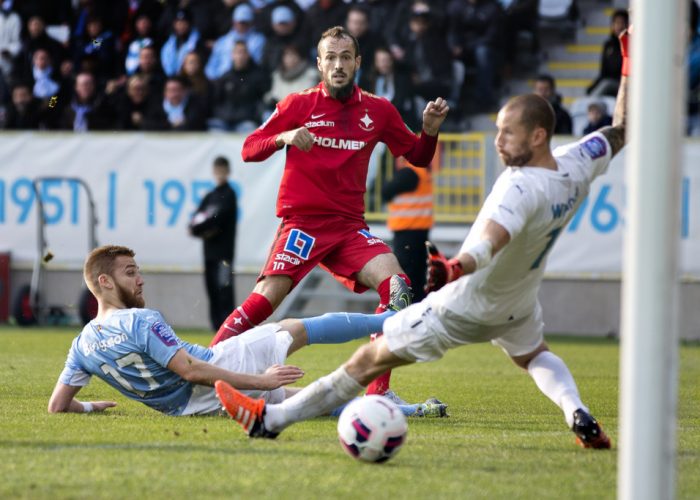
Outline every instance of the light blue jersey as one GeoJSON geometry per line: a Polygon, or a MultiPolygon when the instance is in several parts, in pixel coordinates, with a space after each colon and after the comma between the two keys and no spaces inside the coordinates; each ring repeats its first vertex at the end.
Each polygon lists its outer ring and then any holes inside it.
{"type": "Polygon", "coordinates": [[[210,349],[188,343],[178,338],[159,312],[148,309],[122,309],[114,312],[105,322],[91,321],[74,340],[69,351],[65,366],[58,381],[69,386],[86,386],[92,374],[97,376],[129,398],[143,403],[156,410],[172,415],[181,415],[191,396],[193,385],[166,367],[178,350],[184,349],[191,355],[204,361],[209,361],[213,355],[210,349]]]}

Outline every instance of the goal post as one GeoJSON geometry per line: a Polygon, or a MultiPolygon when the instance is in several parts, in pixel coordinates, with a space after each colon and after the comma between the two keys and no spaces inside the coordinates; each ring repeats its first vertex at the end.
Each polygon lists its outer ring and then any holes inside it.
{"type": "Polygon", "coordinates": [[[631,41],[632,63],[628,104],[628,149],[626,157],[627,215],[624,241],[621,328],[619,450],[618,459],[618,499],[669,499],[675,496],[676,424],[678,362],[678,259],[680,236],[679,194],[681,178],[680,152],[684,130],[686,83],[685,54],[688,12],[688,1],[632,0],[632,15],[634,30],[631,41]]]}

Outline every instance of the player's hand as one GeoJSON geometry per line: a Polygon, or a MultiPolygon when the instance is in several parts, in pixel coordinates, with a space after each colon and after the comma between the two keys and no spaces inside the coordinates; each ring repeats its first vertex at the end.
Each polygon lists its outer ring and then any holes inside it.
{"type": "Polygon", "coordinates": [[[305,127],[301,127],[299,128],[285,132],[279,135],[278,138],[284,144],[294,146],[305,152],[310,151],[314,143],[314,135],[305,127]]]}
{"type": "Polygon", "coordinates": [[[117,406],[117,403],[113,401],[94,401],[92,402],[91,403],[93,408],[93,412],[101,412],[109,408],[117,406]]]}
{"type": "Polygon", "coordinates": [[[433,136],[437,135],[440,126],[443,122],[447,115],[449,108],[447,101],[440,97],[439,97],[434,101],[429,101],[426,106],[423,112],[423,129],[428,135],[433,136]]]}
{"type": "Polygon", "coordinates": [[[424,290],[427,293],[438,290],[443,287],[446,283],[453,281],[462,275],[462,266],[459,260],[455,258],[447,259],[437,248],[432,242],[426,240],[427,260],[426,283],[424,290]]]}
{"type": "Polygon", "coordinates": [[[304,376],[304,371],[298,367],[290,365],[283,365],[275,364],[270,367],[261,375],[262,379],[262,383],[261,390],[272,390],[295,382],[304,376]]]}
{"type": "Polygon", "coordinates": [[[619,36],[622,58],[622,63],[621,76],[629,76],[630,71],[631,67],[630,50],[629,46],[630,40],[630,36],[632,33],[632,26],[630,25],[627,29],[622,32],[619,36]]]}

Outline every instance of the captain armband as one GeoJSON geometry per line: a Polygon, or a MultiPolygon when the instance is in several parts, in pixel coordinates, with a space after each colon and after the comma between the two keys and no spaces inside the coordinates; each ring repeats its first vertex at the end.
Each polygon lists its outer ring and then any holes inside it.
{"type": "Polygon", "coordinates": [[[485,268],[491,262],[493,246],[490,240],[484,239],[464,251],[474,259],[476,264],[475,271],[485,268]]]}

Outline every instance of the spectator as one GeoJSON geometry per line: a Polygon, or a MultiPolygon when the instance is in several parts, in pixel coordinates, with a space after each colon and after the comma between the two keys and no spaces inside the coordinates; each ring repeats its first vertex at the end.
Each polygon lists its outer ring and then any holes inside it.
{"type": "Polygon", "coordinates": [[[377,33],[370,30],[370,19],[368,9],[361,5],[353,5],[348,10],[345,24],[346,28],[358,41],[360,48],[360,54],[362,61],[360,69],[356,74],[358,81],[362,76],[363,72],[368,71],[372,64],[374,59],[374,53],[378,47],[386,45],[384,37],[377,33]]]}
{"type": "Polygon", "coordinates": [[[320,79],[320,76],[317,68],[311,65],[309,61],[303,58],[301,52],[297,46],[293,45],[289,45],[284,48],[280,64],[272,73],[272,82],[270,90],[265,94],[264,99],[267,108],[274,109],[275,105],[289,94],[303,90],[317,85],[320,79]]]}
{"type": "Polygon", "coordinates": [[[590,84],[586,91],[588,95],[594,96],[609,95],[615,97],[620,83],[621,74],[622,56],[620,47],[619,36],[629,25],[629,14],[625,9],[615,10],[611,17],[611,32],[609,36],[605,41],[602,48],[600,69],[599,74],[595,80],[590,84]]]}
{"type": "Polygon", "coordinates": [[[196,51],[203,52],[203,46],[199,33],[192,25],[192,15],[188,9],[181,9],[176,12],[172,25],[172,32],[163,46],[161,50],[161,62],[164,72],[169,77],[175,75],[180,69],[186,55],[191,52],[196,51]]]}
{"type": "Polygon", "coordinates": [[[395,8],[391,17],[382,20],[385,26],[387,42],[394,58],[398,63],[402,63],[405,58],[405,47],[411,37],[410,20],[413,15],[414,9],[430,11],[432,20],[433,27],[442,32],[446,32],[445,9],[442,0],[402,0],[395,8]]]}
{"type": "Polygon", "coordinates": [[[43,100],[47,100],[54,96],[57,96],[61,91],[61,80],[54,70],[50,56],[47,50],[43,49],[37,49],[33,55],[31,73],[29,76],[33,81],[32,91],[34,96],[43,100]]]}
{"type": "Polygon", "coordinates": [[[526,32],[531,34],[532,38],[532,52],[536,53],[539,48],[538,26],[539,6],[539,0],[500,0],[504,7],[504,26],[503,33],[504,37],[505,73],[510,75],[516,62],[518,35],[521,32],[526,32]]]}
{"type": "Polygon", "coordinates": [[[68,56],[66,48],[60,43],[47,34],[44,21],[41,16],[32,16],[27,23],[27,35],[23,43],[23,46],[15,61],[14,72],[19,79],[23,79],[31,70],[33,53],[39,49],[43,49],[47,51],[55,65],[59,67],[62,62],[68,56]]]}
{"type": "Polygon", "coordinates": [[[256,29],[264,34],[267,39],[272,33],[272,13],[278,6],[285,6],[292,10],[293,17],[297,22],[300,32],[305,16],[305,12],[297,1],[293,0],[269,0],[264,6],[257,11],[256,20],[256,29]]]}
{"type": "MultiPolygon", "coordinates": [[[[428,7],[417,3],[413,8],[411,17],[409,22],[411,35],[405,47],[405,63],[410,69],[415,92],[419,96],[426,102],[439,97],[450,95],[452,76],[452,62],[444,35],[437,31],[432,24],[432,15],[428,7]]],[[[419,108],[423,108],[426,103],[422,103],[419,108]]]]}
{"type": "Polygon", "coordinates": [[[209,124],[210,129],[240,132],[248,132],[254,130],[260,123],[261,111],[258,106],[266,92],[270,89],[270,80],[269,75],[261,70],[252,60],[244,42],[237,42],[234,46],[232,53],[233,67],[215,82],[215,96],[213,104],[214,115],[209,124]]]}
{"type": "Polygon", "coordinates": [[[235,299],[235,292],[233,280],[233,268],[237,220],[237,197],[228,180],[231,170],[229,161],[226,157],[220,156],[213,161],[213,175],[217,186],[203,198],[189,225],[190,234],[203,240],[205,276],[205,283],[209,304],[209,314],[211,327],[215,332],[234,309],[235,299]]]}
{"type": "Polygon", "coordinates": [[[129,131],[138,130],[143,130],[145,122],[145,118],[152,103],[149,94],[148,82],[146,77],[137,74],[129,77],[125,88],[116,93],[113,99],[116,116],[115,125],[117,129],[129,131]]]}
{"type": "Polygon", "coordinates": [[[375,52],[373,68],[361,79],[360,87],[368,90],[378,96],[388,99],[398,110],[404,122],[413,130],[417,130],[420,125],[418,114],[414,98],[415,92],[408,72],[401,67],[396,65],[394,58],[390,50],[380,46],[375,52]]]}
{"type": "Polygon", "coordinates": [[[43,122],[42,117],[43,113],[41,101],[33,96],[31,90],[31,86],[26,83],[18,83],[13,87],[11,103],[6,113],[5,129],[12,130],[36,130],[43,127],[43,122]]]}
{"type": "Polygon", "coordinates": [[[151,18],[145,14],[140,14],[136,19],[134,23],[133,38],[128,45],[125,61],[125,70],[127,75],[133,75],[139,66],[139,62],[140,52],[143,47],[152,45],[154,44],[153,29],[153,24],[151,18]]]}
{"type": "Polygon", "coordinates": [[[159,101],[162,96],[166,78],[164,71],[159,63],[155,47],[151,45],[142,47],[139,56],[139,65],[135,72],[136,75],[143,76],[146,80],[149,90],[149,96],[159,101]]]}
{"type": "Polygon", "coordinates": [[[583,135],[586,135],[595,131],[604,126],[612,125],[612,117],[608,114],[607,105],[603,102],[591,102],[588,106],[587,111],[588,119],[588,123],[583,131],[583,135]]]}
{"type": "Polygon", "coordinates": [[[74,86],[73,96],[69,104],[62,108],[58,127],[63,130],[72,130],[76,132],[83,132],[95,130],[106,130],[112,127],[114,120],[113,111],[102,95],[98,92],[94,74],[82,72],[77,75],[74,86]]]}
{"type": "Polygon", "coordinates": [[[231,28],[228,33],[217,39],[206,67],[205,72],[208,78],[212,80],[219,78],[225,73],[231,69],[231,54],[235,43],[241,41],[245,42],[249,53],[254,61],[259,65],[262,59],[265,42],[265,36],[253,28],[254,12],[248,3],[241,3],[233,10],[231,28]]]}
{"type": "Polygon", "coordinates": [[[165,85],[162,102],[153,101],[144,122],[144,130],[197,131],[206,130],[206,112],[204,104],[198,99],[196,95],[192,95],[187,85],[187,81],[181,77],[175,76],[168,79],[165,85]]]}
{"type": "Polygon", "coordinates": [[[99,80],[104,80],[112,77],[117,74],[117,64],[116,41],[111,31],[105,29],[101,18],[95,16],[87,18],[85,33],[74,40],[75,46],[73,52],[74,67],[80,72],[89,72],[96,76],[99,80]]]}
{"type": "Polygon", "coordinates": [[[186,56],[181,69],[178,75],[187,81],[193,95],[197,96],[205,107],[208,116],[211,102],[213,96],[213,86],[212,81],[208,80],[204,72],[203,63],[200,55],[196,52],[192,52],[186,56]]]}
{"type": "Polygon", "coordinates": [[[203,48],[210,50],[214,43],[217,37],[225,32],[220,29],[223,16],[226,11],[225,5],[219,0],[166,0],[167,7],[159,19],[157,31],[161,34],[167,33],[171,28],[174,22],[181,14],[181,10],[186,10],[191,29],[197,32],[203,48]]]}
{"type": "Polygon", "coordinates": [[[448,35],[448,42],[454,57],[463,61],[466,67],[475,69],[475,85],[473,98],[471,104],[475,111],[487,111],[493,108],[497,103],[494,91],[496,81],[495,76],[501,64],[502,56],[502,38],[503,10],[500,4],[495,0],[452,0],[448,7],[449,30],[448,35]]]}
{"type": "Polygon", "coordinates": [[[306,11],[303,30],[306,38],[306,42],[311,48],[311,55],[313,59],[317,56],[315,43],[328,28],[335,26],[344,26],[347,16],[348,6],[341,0],[316,0],[306,11]]]}
{"type": "Polygon", "coordinates": [[[563,107],[561,103],[561,97],[556,91],[556,86],[554,78],[547,74],[541,74],[535,80],[533,92],[547,100],[553,108],[555,115],[555,125],[554,134],[570,135],[572,132],[572,119],[569,113],[563,107]]]}
{"type": "Polygon", "coordinates": [[[267,39],[263,53],[262,64],[262,68],[270,72],[279,67],[282,60],[282,55],[285,48],[290,45],[295,45],[300,51],[304,59],[307,59],[308,49],[304,35],[301,29],[301,24],[292,9],[285,5],[279,5],[273,9],[270,16],[271,24],[271,32],[267,39]]]}
{"type": "MultiPolygon", "coordinates": [[[[154,23],[160,19],[163,8],[163,2],[156,0],[128,0],[124,9],[126,17],[123,26],[119,33],[119,40],[122,46],[128,46],[130,42],[148,37],[155,41],[157,39],[154,28],[154,23]],[[142,17],[148,19],[148,29],[146,34],[143,29],[139,29],[139,23],[143,23],[142,17]]],[[[135,53],[137,60],[138,56],[138,49],[135,53]]]]}
{"type": "Polygon", "coordinates": [[[0,3],[0,69],[6,78],[10,77],[12,73],[14,59],[18,56],[22,47],[21,35],[22,23],[20,16],[12,10],[12,2],[4,1],[0,3]]]}

